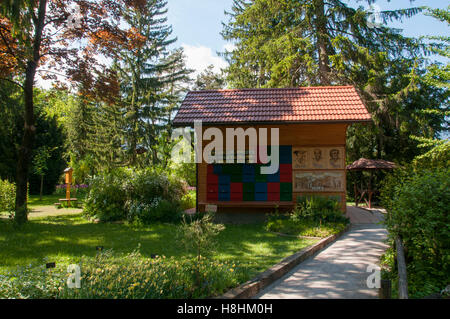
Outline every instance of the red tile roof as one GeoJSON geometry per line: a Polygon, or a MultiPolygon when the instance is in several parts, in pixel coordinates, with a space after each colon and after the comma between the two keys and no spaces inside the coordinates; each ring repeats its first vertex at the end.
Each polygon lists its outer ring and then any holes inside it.
{"type": "Polygon", "coordinates": [[[199,91],[193,91],[188,93],[174,119],[174,125],[192,125],[195,120],[201,120],[205,123],[217,124],[234,123],[313,122],[359,122],[370,121],[371,117],[357,92],[353,86],[329,86],[324,87],[279,88],[269,89],[246,89],[199,91]]]}

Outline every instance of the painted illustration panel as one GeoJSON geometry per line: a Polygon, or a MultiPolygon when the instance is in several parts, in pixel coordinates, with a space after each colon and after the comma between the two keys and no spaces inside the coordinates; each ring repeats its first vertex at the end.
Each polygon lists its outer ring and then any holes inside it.
{"type": "Polygon", "coordinates": [[[345,161],[344,160],[344,147],[293,147],[293,169],[343,169],[345,161]]]}
{"type": "Polygon", "coordinates": [[[325,171],[321,172],[313,171],[297,171],[293,172],[294,192],[337,192],[344,191],[345,183],[345,173],[341,171],[325,171]]]}

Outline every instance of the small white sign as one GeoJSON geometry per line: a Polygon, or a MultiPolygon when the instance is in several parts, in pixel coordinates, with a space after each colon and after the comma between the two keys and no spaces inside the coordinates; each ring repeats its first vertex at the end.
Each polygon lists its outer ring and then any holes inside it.
{"type": "Polygon", "coordinates": [[[217,205],[206,205],[205,207],[205,211],[207,212],[216,213],[217,211],[217,205]]]}

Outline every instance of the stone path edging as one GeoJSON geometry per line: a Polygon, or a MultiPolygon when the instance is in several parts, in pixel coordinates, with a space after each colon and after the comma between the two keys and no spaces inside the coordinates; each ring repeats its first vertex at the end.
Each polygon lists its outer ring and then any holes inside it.
{"type": "Polygon", "coordinates": [[[296,253],[285,258],[279,263],[273,266],[252,279],[237,287],[230,290],[218,298],[221,299],[249,299],[256,295],[264,288],[287,273],[293,268],[326,246],[335,241],[346,232],[350,230],[352,224],[349,224],[344,230],[337,234],[329,236],[312,245],[307,247],[296,253]]]}

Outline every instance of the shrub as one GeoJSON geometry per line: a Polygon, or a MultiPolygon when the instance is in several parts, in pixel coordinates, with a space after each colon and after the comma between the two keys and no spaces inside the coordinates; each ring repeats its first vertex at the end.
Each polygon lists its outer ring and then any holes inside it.
{"type": "Polygon", "coordinates": [[[341,210],[339,201],[335,199],[322,196],[298,196],[297,200],[297,204],[292,214],[292,219],[318,221],[319,223],[326,222],[334,222],[347,223],[348,219],[344,216],[341,210]]]}
{"type": "Polygon", "coordinates": [[[281,233],[289,235],[301,236],[322,237],[326,237],[331,235],[336,234],[344,230],[346,226],[346,223],[332,222],[325,222],[321,224],[310,220],[295,220],[291,218],[280,218],[276,219],[274,218],[267,221],[266,228],[269,231],[281,233]]]}
{"type": "Polygon", "coordinates": [[[268,216],[266,227],[267,231],[279,232],[284,234],[301,236],[324,237],[339,233],[344,230],[349,221],[342,213],[339,202],[331,198],[327,198],[319,196],[299,196],[297,199],[297,204],[292,212],[288,214],[279,214],[277,209],[275,213],[268,216]]]}
{"type": "Polygon", "coordinates": [[[173,170],[174,174],[184,180],[191,186],[197,185],[196,184],[196,166],[195,162],[193,163],[184,163],[174,164],[173,166],[173,170]]]}
{"type": "Polygon", "coordinates": [[[148,203],[136,201],[130,201],[126,203],[127,211],[127,220],[131,222],[135,221],[140,222],[147,224],[158,221],[163,222],[176,222],[180,220],[181,215],[180,206],[176,203],[170,202],[167,200],[159,198],[154,198],[152,202],[148,203]]]}
{"type": "Polygon", "coordinates": [[[0,276],[0,299],[9,299],[13,298],[26,299],[31,299],[40,298],[47,299],[56,297],[61,289],[64,277],[64,267],[61,265],[54,269],[46,269],[45,262],[38,266],[32,264],[19,268],[14,272],[10,272],[0,276]]]}
{"type": "MultiPolygon", "coordinates": [[[[450,282],[450,247],[449,243],[450,233],[450,216],[448,207],[450,207],[450,168],[435,168],[416,172],[406,169],[400,170],[387,179],[382,190],[382,198],[388,213],[386,223],[391,241],[398,236],[402,239],[404,246],[408,272],[408,281],[410,293],[414,296],[421,296],[424,291],[431,291],[430,287],[435,287],[435,290],[443,288],[450,282]]],[[[395,267],[391,266],[394,271],[393,276],[395,276],[395,267]]]]}
{"type": "MultiPolygon", "coordinates": [[[[220,224],[215,224],[213,221],[213,214],[209,213],[206,213],[200,218],[193,219],[188,221],[184,215],[182,222],[177,231],[177,238],[179,243],[185,248],[187,252],[193,253],[196,255],[196,259],[198,263],[202,260],[202,256],[209,256],[214,252],[217,243],[216,240],[217,235],[224,229],[224,225],[220,224]]],[[[202,272],[200,268],[200,263],[195,267],[195,282],[198,286],[202,284],[203,279],[201,275],[202,272]]]]}
{"type": "Polygon", "coordinates": [[[133,171],[122,169],[95,177],[90,180],[90,190],[85,201],[85,213],[90,216],[94,216],[102,221],[127,220],[131,222],[149,223],[157,221],[166,222],[175,222],[180,220],[181,212],[181,200],[186,192],[186,185],[180,180],[164,174],[148,170],[133,171]]]}
{"type": "Polygon", "coordinates": [[[181,198],[181,206],[183,210],[184,210],[197,207],[196,206],[196,192],[195,190],[191,190],[181,198]]]}
{"type": "Polygon", "coordinates": [[[184,215],[182,222],[177,231],[178,242],[183,245],[187,252],[194,252],[197,256],[204,255],[202,256],[210,255],[214,250],[216,246],[216,236],[224,229],[224,225],[213,223],[213,213],[204,213],[201,218],[190,220],[190,216],[186,218],[184,215]]]}
{"type": "Polygon", "coordinates": [[[15,208],[15,198],[16,188],[14,183],[11,183],[7,181],[0,180],[0,212],[5,211],[9,212],[13,212],[15,208]]]}
{"type": "Polygon", "coordinates": [[[129,175],[126,170],[118,169],[112,172],[91,178],[89,182],[90,186],[89,192],[85,200],[84,211],[88,216],[95,217],[103,221],[115,221],[124,219],[126,215],[125,204],[127,198],[125,190],[129,175]]]}

